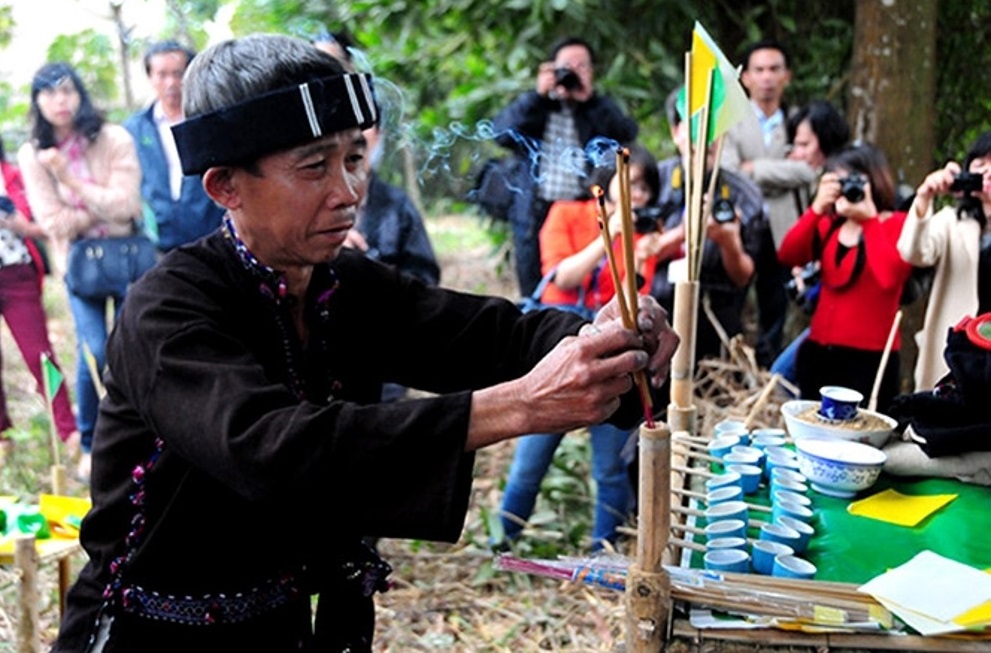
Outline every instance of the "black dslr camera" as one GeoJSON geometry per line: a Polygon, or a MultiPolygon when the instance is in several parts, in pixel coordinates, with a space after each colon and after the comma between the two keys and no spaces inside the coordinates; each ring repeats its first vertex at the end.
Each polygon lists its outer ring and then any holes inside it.
{"type": "Polygon", "coordinates": [[[983,175],[980,173],[973,173],[965,171],[954,175],[954,179],[950,187],[950,191],[961,192],[968,194],[974,192],[980,192],[983,187],[983,175]]]}
{"type": "Polygon", "coordinates": [[[851,174],[839,180],[841,185],[841,195],[846,198],[849,202],[854,203],[862,201],[865,196],[865,187],[867,180],[865,176],[857,174],[851,174]]]}
{"type": "Polygon", "coordinates": [[[659,230],[664,226],[665,217],[663,209],[657,206],[646,206],[633,209],[634,217],[634,231],[638,234],[649,234],[659,230]]]}
{"type": "Polygon", "coordinates": [[[582,84],[581,80],[577,74],[572,70],[566,67],[554,68],[555,81],[555,85],[560,86],[568,90],[574,90],[580,88],[582,84]]]}

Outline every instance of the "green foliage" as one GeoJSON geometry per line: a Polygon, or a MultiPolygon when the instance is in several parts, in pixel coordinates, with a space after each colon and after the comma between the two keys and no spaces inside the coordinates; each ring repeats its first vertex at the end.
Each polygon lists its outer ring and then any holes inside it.
{"type": "Polygon", "coordinates": [[[6,48],[10,44],[13,39],[13,35],[15,28],[15,22],[13,18],[13,7],[7,3],[0,5],[0,49],[6,48]]]}
{"type": "Polygon", "coordinates": [[[100,101],[109,102],[117,98],[119,73],[118,65],[119,61],[116,45],[110,38],[91,29],[86,29],[75,34],[57,36],[48,48],[47,61],[51,62],[60,61],[68,62],[78,73],[90,95],[99,106],[100,101]]]}

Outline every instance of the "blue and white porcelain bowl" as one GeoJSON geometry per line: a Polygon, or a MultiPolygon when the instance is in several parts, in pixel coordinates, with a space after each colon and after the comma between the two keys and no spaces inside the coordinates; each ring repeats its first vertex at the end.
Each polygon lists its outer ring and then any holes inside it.
{"type": "Polygon", "coordinates": [[[800,472],[808,478],[813,489],[825,495],[841,498],[852,498],[859,492],[870,488],[876,481],[886,461],[886,453],[872,446],[853,441],[828,438],[804,438],[796,442],[800,472]]]}

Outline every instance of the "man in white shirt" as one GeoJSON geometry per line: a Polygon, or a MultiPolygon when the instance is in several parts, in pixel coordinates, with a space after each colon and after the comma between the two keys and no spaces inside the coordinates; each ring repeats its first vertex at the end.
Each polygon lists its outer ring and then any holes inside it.
{"type": "Polygon", "coordinates": [[[182,78],[186,68],[195,53],[174,41],[164,41],[151,45],[144,58],[146,73],[157,98],[150,105],[132,116],[123,124],[134,138],[142,170],[142,195],[147,226],[152,234],[157,234],[158,249],[163,252],[212,232],[220,225],[223,210],[207,196],[198,175],[183,175],[171,128],[183,120],[182,101],[182,78]]]}

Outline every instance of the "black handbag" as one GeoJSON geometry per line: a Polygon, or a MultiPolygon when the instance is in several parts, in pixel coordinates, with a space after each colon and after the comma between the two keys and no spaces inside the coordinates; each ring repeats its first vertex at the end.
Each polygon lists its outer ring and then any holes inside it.
{"type": "Polygon", "coordinates": [[[129,285],[137,280],[155,264],[157,257],[155,244],[143,233],[124,237],[79,238],[72,243],[69,250],[65,279],[69,291],[78,296],[89,299],[123,298],[129,285]]]}
{"type": "Polygon", "coordinates": [[[543,277],[529,296],[520,300],[518,306],[524,313],[536,310],[555,309],[577,314],[590,321],[594,319],[595,311],[585,305],[585,287],[580,287],[577,301],[572,304],[553,304],[541,302],[541,298],[546,287],[554,278],[556,271],[555,267],[543,277]]]}

